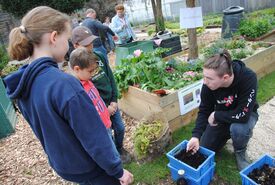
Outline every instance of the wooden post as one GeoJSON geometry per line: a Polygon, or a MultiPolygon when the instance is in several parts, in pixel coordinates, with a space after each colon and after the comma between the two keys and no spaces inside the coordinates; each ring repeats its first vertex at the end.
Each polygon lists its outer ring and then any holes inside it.
{"type": "MultiPolygon", "coordinates": [[[[188,58],[192,60],[198,58],[198,46],[197,41],[196,28],[189,28],[188,30],[187,28],[188,42],[189,51],[188,54],[188,58]]],[[[195,0],[186,0],[186,6],[190,8],[195,7],[195,0]]]]}

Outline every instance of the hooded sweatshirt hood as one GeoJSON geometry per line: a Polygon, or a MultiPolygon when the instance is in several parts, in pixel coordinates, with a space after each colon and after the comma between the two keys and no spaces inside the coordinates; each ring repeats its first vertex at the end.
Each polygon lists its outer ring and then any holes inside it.
{"type": "Polygon", "coordinates": [[[43,70],[51,66],[58,68],[57,64],[52,58],[48,57],[44,57],[37,60],[36,60],[29,64],[23,65],[19,70],[4,78],[4,83],[5,83],[8,96],[12,99],[25,98],[28,96],[33,82],[36,76],[43,70]]]}
{"type": "Polygon", "coordinates": [[[231,85],[229,86],[232,87],[233,87],[237,85],[240,81],[241,80],[240,75],[245,72],[248,68],[246,68],[245,64],[241,61],[237,60],[233,60],[232,63],[233,71],[234,75],[234,79],[231,85]]]}

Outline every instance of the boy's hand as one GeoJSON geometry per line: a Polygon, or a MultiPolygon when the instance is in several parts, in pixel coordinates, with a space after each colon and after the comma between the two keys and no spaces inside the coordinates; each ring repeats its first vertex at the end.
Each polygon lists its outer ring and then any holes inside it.
{"type": "Polygon", "coordinates": [[[116,113],[116,109],[113,109],[115,108],[111,105],[108,106],[108,111],[110,115],[110,116],[114,115],[115,111],[116,113]]]}
{"type": "Polygon", "coordinates": [[[121,185],[128,185],[132,183],[134,179],[133,180],[133,176],[128,170],[124,169],[123,168],[124,173],[123,171],[123,176],[120,178],[119,178],[121,185]]]}
{"type": "Polygon", "coordinates": [[[115,111],[117,111],[118,106],[117,102],[111,102],[111,104],[110,105],[114,107],[115,111]]]}
{"type": "Polygon", "coordinates": [[[217,126],[217,123],[215,123],[215,119],[214,116],[215,112],[212,112],[208,118],[209,125],[212,126],[217,126]]]}
{"type": "Polygon", "coordinates": [[[186,148],[187,153],[188,151],[192,151],[192,154],[196,153],[199,149],[199,139],[195,137],[192,137],[189,141],[186,148]]]}

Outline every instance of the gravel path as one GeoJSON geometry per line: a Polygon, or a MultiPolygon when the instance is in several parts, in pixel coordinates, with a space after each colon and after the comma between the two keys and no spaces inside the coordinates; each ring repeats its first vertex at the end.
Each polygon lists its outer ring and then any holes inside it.
{"type": "Polygon", "coordinates": [[[248,156],[253,160],[254,160],[258,159],[261,155],[266,154],[268,154],[275,157],[275,113],[275,97],[274,97],[265,104],[259,108],[259,119],[253,131],[253,135],[248,145],[248,156]]]}

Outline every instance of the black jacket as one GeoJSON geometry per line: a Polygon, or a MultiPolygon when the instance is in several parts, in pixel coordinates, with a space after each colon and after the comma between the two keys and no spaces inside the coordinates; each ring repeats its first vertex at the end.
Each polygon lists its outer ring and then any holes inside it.
{"type": "Polygon", "coordinates": [[[199,107],[199,111],[197,119],[195,128],[193,129],[192,136],[195,137],[200,138],[206,127],[208,123],[208,118],[211,113],[215,110],[215,121],[219,124],[244,123],[246,123],[248,120],[252,111],[256,113],[259,106],[256,101],[257,89],[257,76],[253,71],[246,67],[244,63],[240,61],[234,60],[233,63],[234,80],[230,86],[226,88],[220,88],[216,90],[211,90],[205,85],[203,85],[201,95],[201,103],[199,107]]]}
{"type": "Polygon", "coordinates": [[[102,46],[102,42],[100,38],[99,32],[102,31],[100,32],[107,34],[105,33],[109,33],[113,36],[115,36],[115,33],[107,26],[103,25],[100,21],[93,19],[89,17],[86,17],[84,21],[83,21],[81,25],[86,27],[89,28],[93,35],[98,36],[98,38],[93,41],[93,45],[95,48],[98,47],[102,46]]]}

